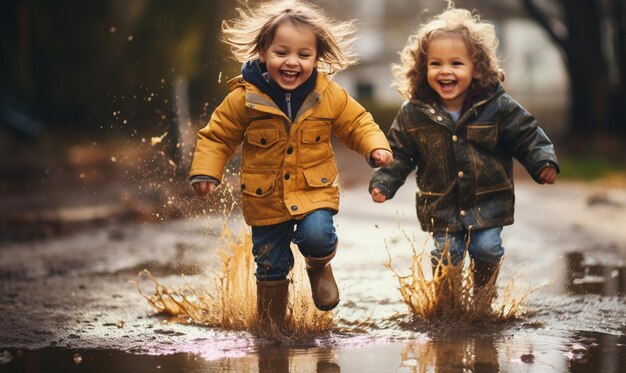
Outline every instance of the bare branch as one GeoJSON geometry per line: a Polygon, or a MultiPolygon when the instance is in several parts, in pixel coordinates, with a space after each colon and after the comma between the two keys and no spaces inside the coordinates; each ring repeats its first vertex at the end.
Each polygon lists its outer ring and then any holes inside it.
{"type": "Polygon", "coordinates": [[[566,45],[567,41],[559,37],[554,30],[551,25],[549,19],[535,4],[532,0],[523,0],[526,10],[528,11],[532,18],[536,20],[546,31],[555,44],[559,46],[564,50],[566,50],[566,45]]]}

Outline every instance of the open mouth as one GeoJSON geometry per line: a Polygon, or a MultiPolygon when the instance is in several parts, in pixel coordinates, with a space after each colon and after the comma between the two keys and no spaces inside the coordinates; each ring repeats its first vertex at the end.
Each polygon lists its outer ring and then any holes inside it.
{"type": "Polygon", "coordinates": [[[297,79],[300,74],[300,73],[295,71],[291,71],[281,70],[281,78],[287,83],[294,83],[297,79]]]}
{"type": "Polygon", "coordinates": [[[443,91],[452,91],[456,85],[458,83],[454,80],[440,80],[439,83],[443,91]]]}

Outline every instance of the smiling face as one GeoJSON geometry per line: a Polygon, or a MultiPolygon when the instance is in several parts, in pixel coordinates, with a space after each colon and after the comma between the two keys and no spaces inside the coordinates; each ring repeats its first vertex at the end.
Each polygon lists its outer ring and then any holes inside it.
{"type": "Polygon", "coordinates": [[[444,37],[430,42],[428,49],[427,68],[427,80],[430,87],[437,93],[441,100],[442,105],[449,111],[459,111],[461,108],[469,87],[475,74],[474,65],[471,59],[466,45],[460,38],[450,37],[444,37]]]}
{"type": "Polygon", "coordinates": [[[285,22],[277,28],[275,35],[271,43],[266,50],[259,51],[260,62],[266,63],[268,74],[280,87],[286,90],[293,90],[305,82],[311,75],[317,63],[317,38],[315,33],[311,30],[303,26],[296,25],[291,22],[285,22]]]}

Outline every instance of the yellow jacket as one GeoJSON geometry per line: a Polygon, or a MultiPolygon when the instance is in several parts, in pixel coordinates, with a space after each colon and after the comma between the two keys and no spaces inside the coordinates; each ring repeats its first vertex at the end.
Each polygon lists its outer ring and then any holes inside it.
{"type": "Polygon", "coordinates": [[[331,133],[335,134],[347,147],[361,154],[369,162],[371,152],[377,149],[391,150],[385,136],[370,114],[343,89],[324,74],[318,74],[314,90],[306,98],[293,122],[282,112],[269,96],[240,76],[228,81],[231,91],[213,113],[207,126],[199,131],[190,176],[207,175],[221,181],[226,163],[242,142],[241,182],[243,215],[247,224],[254,226],[272,225],[300,217],[316,209],[324,208],[339,211],[339,188],[337,167],[331,143],[331,133]]]}

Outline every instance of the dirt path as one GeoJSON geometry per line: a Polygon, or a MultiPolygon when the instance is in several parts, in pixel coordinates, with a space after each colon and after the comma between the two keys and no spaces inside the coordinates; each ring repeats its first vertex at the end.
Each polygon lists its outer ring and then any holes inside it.
{"type": "MultiPolygon", "coordinates": [[[[371,203],[364,183],[369,177],[369,170],[358,156],[340,156],[343,182],[348,186],[342,193],[341,211],[336,219],[341,248],[333,264],[344,300],[336,315],[341,325],[354,325],[370,317],[364,332],[333,336],[309,346],[290,346],[270,351],[247,333],[222,331],[199,326],[175,324],[154,316],[132,281],[141,269],[148,268],[161,280],[171,286],[187,283],[202,285],[209,270],[216,268],[217,259],[212,248],[223,227],[221,219],[207,217],[152,224],[109,224],[46,240],[6,243],[0,251],[0,350],[7,349],[8,361],[20,362],[15,349],[31,350],[54,347],[58,357],[71,350],[109,349],[150,355],[188,353],[205,358],[199,368],[258,365],[274,353],[285,357],[278,364],[292,364],[340,366],[343,371],[363,371],[374,366],[386,371],[416,364],[415,356],[428,353],[434,356],[447,349],[462,351],[470,346],[487,362],[505,370],[524,363],[520,357],[531,352],[535,368],[556,367],[556,372],[566,368],[576,356],[576,342],[590,351],[595,343],[601,362],[619,370],[625,365],[623,357],[613,360],[615,351],[623,355],[626,326],[623,294],[607,296],[601,285],[598,294],[581,295],[568,293],[565,258],[569,252],[581,253],[585,265],[598,264],[609,271],[613,292],[624,288],[624,263],[626,256],[626,190],[589,184],[560,182],[553,186],[538,186],[521,177],[517,185],[516,225],[505,228],[504,237],[507,254],[501,282],[520,274],[528,286],[553,281],[528,300],[537,313],[521,322],[480,332],[475,329],[459,333],[460,339],[435,338],[429,332],[400,326],[409,319],[407,308],[400,299],[395,278],[382,264],[388,260],[387,248],[401,271],[409,263],[410,255],[404,234],[415,237],[415,242],[427,245],[428,237],[417,229],[414,210],[414,182],[410,179],[394,199],[382,205],[371,203]]],[[[426,366],[444,364],[432,357],[426,366]]],[[[236,217],[230,224],[242,226],[236,217]]],[[[589,359],[590,352],[580,355],[589,359]]]]}

